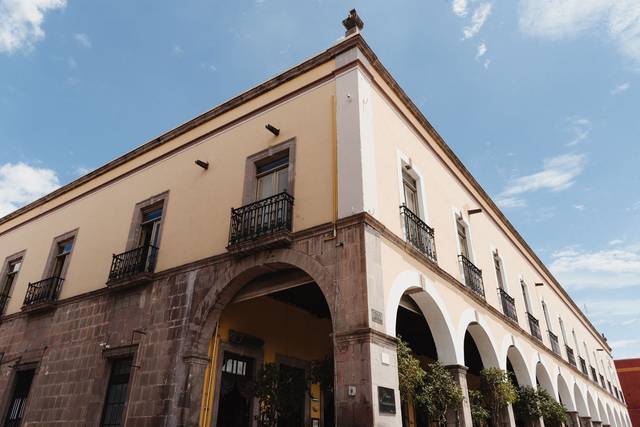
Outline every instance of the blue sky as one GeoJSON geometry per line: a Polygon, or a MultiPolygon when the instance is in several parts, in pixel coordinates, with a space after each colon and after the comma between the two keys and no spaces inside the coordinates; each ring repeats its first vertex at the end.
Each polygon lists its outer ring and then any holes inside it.
{"type": "Polygon", "coordinates": [[[640,175],[637,168],[640,157],[640,3],[636,0],[551,0],[333,1],[150,1],[0,0],[0,214],[6,213],[104,163],[331,45],[344,33],[339,21],[355,6],[365,21],[364,35],[382,61],[546,263],[609,339],[616,357],[640,356],[640,175]]]}

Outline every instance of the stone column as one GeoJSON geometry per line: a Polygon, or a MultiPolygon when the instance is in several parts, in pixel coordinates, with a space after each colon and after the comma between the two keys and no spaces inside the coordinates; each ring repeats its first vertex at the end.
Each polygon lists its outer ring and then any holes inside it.
{"type": "MultiPolygon", "coordinates": [[[[453,376],[453,377],[463,392],[463,401],[461,407],[457,412],[457,424],[460,427],[472,427],[472,423],[470,403],[467,382],[467,374],[468,368],[460,365],[448,365],[446,367],[453,376]]],[[[456,424],[452,424],[449,420],[447,425],[456,425],[456,424]]]]}
{"type": "Polygon", "coordinates": [[[602,422],[600,421],[591,421],[592,425],[592,427],[602,427],[602,422]]]}
{"type": "Polygon", "coordinates": [[[512,405],[508,405],[504,412],[503,418],[503,425],[506,426],[513,427],[517,427],[515,421],[515,417],[512,405]]]}
{"type": "Polygon", "coordinates": [[[579,417],[577,411],[566,411],[567,417],[568,420],[567,425],[571,427],[580,427],[580,422],[579,417]]]}
{"type": "Polygon", "coordinates": [[[209,362],[208,354],[201,354],[190,353],[183,356],[184,368],[184,377],[178,382],[177,386],[181,390],[178,396],[178,400],[175,405],[177,410],[170,423],[183,426],[198,426],[201,407],[203,379],[209,362]]]}
{"type": "Polygon", "coordinates": [[[580,417],[580,426],[583,427],[592,427],[593,425],[590,417],[580,417]]]}
{"type": "Polygon", "coordinates": [[[335,384],[336,414],[338,426],[368,427],[372,426],[397,427],[402,426],[400,395],[398,385],[396,346],[395,339],[369,328],[365,328],[335,335],[335,364],[336,377],[335,384]],[[386,393],[383,398],[379,393],[386,393]]]}

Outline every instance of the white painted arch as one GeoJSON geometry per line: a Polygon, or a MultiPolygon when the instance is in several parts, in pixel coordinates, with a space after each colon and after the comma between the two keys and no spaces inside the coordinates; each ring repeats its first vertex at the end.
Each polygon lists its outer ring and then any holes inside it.
{"type": "Polygon", "coordinates": [[[434,284],[428,278],[416,271],[408,270],[399,274],[395,279],[385,301],[385,329],[387,334],[396,337],[396,323],[398,307],[402,296],[407,292],[411,293],[411,298],[416,302],[427,322],[435,343],[439,361],[445,365],[463,364],[464,358],[459,359],[454,339],[455,335],[454,329],[444,301],[435,288],[434,284]]]}
{"type": "Polygon", "coordinates": [[[506,366],[506,361],[501,364],[498,357],[497,348],[489,326],[484,316],[478,313],[475,309],[471,308],[464,311],[460,318],[456,342],[458,345],[457,351],[459,360],[464,361],[464,339],[467,331],[470,333],[479,351],[484,368],[494,367],[498,368],[506,366]]]}

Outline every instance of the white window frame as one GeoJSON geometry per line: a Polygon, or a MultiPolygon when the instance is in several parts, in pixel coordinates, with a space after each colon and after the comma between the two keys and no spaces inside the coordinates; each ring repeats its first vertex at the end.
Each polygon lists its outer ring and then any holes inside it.
{"type": "MultiPolygon", "coordinates": [[[[424,185],[424,178],[418,167],[413,164],[409,156],[399,150],[396,150],[396,166],[400,205],[406,204],[404,192],[404,184],[403,171],[415,180],[416,184],[416,189],[418,208],[419,212],[415,212],[422,221],[429,225],[430,224],[426,200],[427,200],[424,185]]],[[[404,224],[401,217],[401,224],[404,229],[404,224]]]]}
{"type": "Polygon", "coordinates": [[[505,266],[504,259],[500,255],[498,249],[492,246],[491,249],[491,261],[492,259],[494,273],[496,273],[496,281],[497,289],[500,289],[499,283],[497,276],[497,272],[495,268],[495,257],[497,257],[499,261],[500,267],[500,273],[502,281],[503,287],[502,289],[511,296],[513,297],[510,292],[509,285],[507,278],[508,277],[505,266]]]}

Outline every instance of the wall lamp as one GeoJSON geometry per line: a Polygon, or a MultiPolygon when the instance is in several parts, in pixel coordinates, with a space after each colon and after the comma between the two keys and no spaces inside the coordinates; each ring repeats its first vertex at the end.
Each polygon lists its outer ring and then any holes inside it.
{"type": "Polygon", "coordinates": [[[278,136],[280,132],[280,129],[277,128],[270,124],[268,124],[264,127],[276,136],[278,136]]]}
{"type": "Polygon", "coordinates": [[[195,164],[204,169],[207,170],[209,166],[209,163],[205,161],[199,160],[195,160],[195,164]]]}
{"type": "Polygon", "coordinates": [[[544,286],[544,283],[535,283],[533,284],[537,287],[541,287],[544,286]]]}
{"type": "Polygon", "coordinates": [[[469,216],[472,215],[477,214],[482,212],[482,209],[480,208],[476,209],[471,209],[467,211],[467,213],[469,216]]]}

